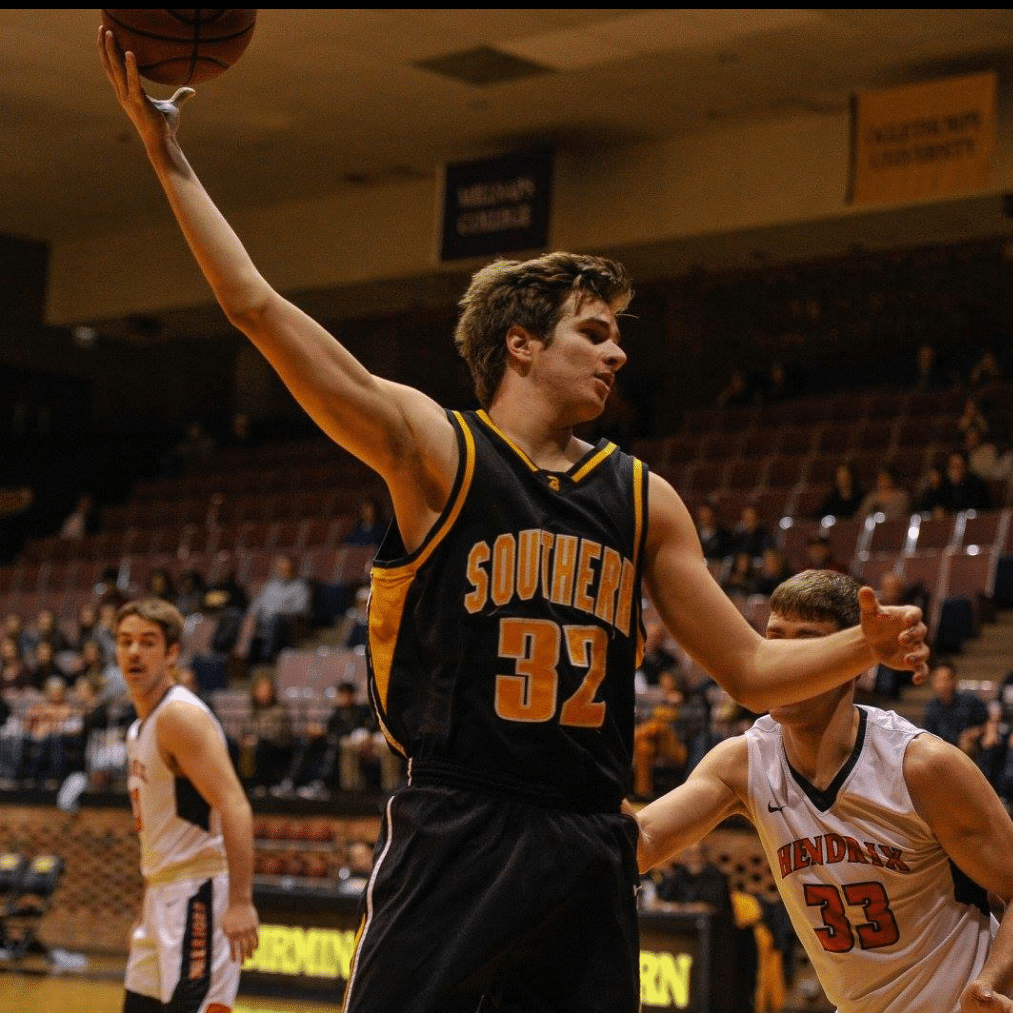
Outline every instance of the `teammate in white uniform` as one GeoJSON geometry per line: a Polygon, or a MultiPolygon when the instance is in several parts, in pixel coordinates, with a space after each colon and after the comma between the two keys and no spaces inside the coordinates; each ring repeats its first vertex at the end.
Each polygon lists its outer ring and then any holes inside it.
{"type": "Polygon", "coordinates": [[[127,732],[128,789],[140,842],[141,870],[145,883],[142,911],[132,931],[125,980],[124,1013],[229,1013],[236,998],[242,962],[257,948],[258,918],[252,899],[253,838],[251,809],[232,765],[222,729],[210,710],[193,692],[175,683],[173,674],[183,619],[173,605],[152,598],[124,605],[117,616],[117,659],[139,717],[127,732]]]}
{"type": "MultiPolygon", "coordinates": [[[[1009,1013],[1013,1008],[1013,916],[998,924],[989,912],[989,893],[1004,906],[1013,895],[1013,822],[979,769],[962,751],[889,711],[854,704],[854,682],[794,705],[774,708],[745,732],[715,746],[682,786],[640,810],[640,864],[643,871],[668,860],[732,815],[747,816],[755,826],[789,916],[829,999],[844,1013],[1009,1013]]],[[[858,585],[848,575],[810,569],[783,582],[772,595],[767,638],[819,638],[854,624],[858,614],[858,585]]]]}

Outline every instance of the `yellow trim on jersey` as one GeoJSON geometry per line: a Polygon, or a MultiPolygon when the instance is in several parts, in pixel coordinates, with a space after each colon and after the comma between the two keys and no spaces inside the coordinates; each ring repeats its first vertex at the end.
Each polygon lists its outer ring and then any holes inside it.
{"type": "MultiPolygon", "coordinates": [[[[633,458],[633,477],[634,531],[633,562],[635,570],[639,568],[642,539],[646,524],[644,497],[645,476],[643,462],[637,458],[633,458]]],[[[638,623],[636,657],[636,668],[641,668],[646,649],[644,628],[642,621],[638,623]]]]}
{"type": "Polygon", "coordinates": [[[602,461],[618,449],[616,445],[612,443],[608,443],[576,472],[571,476],[574,482],[581,480],[594,468],[602,461]]]}
{"type": "Polygon", "coordinates": [[[633,555],[634,567],[639,565],[640,554],[642,537],[645,525],[643,488],[644,484],[643,461],[633,458],[633,494],[635,525],[633,555]]]}
{"type": "Polygon", "coordinates": [[[528,467],[533,472],[537,472],[541,470],[530,458],[525,451],[515,443],[493,422],[483,408],[476,412],[477,417],[480,419],[500,437],[505,442],[509,445],[528,467]]]}
{"type": "MultiPolygon", "coordinates": [[[[464,444],[464,457],[461,482],[454,500],[446,507],[442,518],[418,553],[403,565],[392,567],[374,565],[371,574],[372,581],[369,628],[369,637],[374,681],[381,706],[386,710],[393,656],[403,618],[405,604],[416,574],[450,530],[460,514],[474,475],[476,454],[473,436],[460,412],[453,412],[461,431],[464,444]]],[[[404,755],[406,749],[393,738],[381,720],[382,731],[393,747],[404,755]]]]}
{"type": "MultiPolygon", "coordinates": [[[[498,435],[502,440],[508,444],[528,467],[534,473],[545,471],[531,460],[527,453],[509,438],[491,419],[485,411],[480,409],[476,414],[478,418],[498,435]]],[[[617,446],[610,442],[595,454],[576,471],[570,477],[572,481],[578,482],[585,478],[600,462],[617,450],[617,446]]]]}

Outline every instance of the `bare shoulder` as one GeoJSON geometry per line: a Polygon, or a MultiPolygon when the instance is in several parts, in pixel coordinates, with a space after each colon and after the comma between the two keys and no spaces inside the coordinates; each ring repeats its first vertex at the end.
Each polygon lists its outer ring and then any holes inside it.
{"type": "Polygon", "coordinates": [[[211,713],[196,700],[176,699],[165,702],[156,715],[156,727],[159,740],[163,741],[168,737],[173,739],[198,737],[208,734],[217,734],[216,723],[211,713]]]}
{"type": "Polygon", "coordinates": [[[904,777],[910,787],[931,784],[933,780],[950,775],[959,775],[959,771],[971,762],[961,750],[935,735],[927,732],[917,736],[910,741],[905,751],[903,762],[904,777]]]}
{"type": "Polygon", "coordinates": [[[721,741],[708,750],[694,771],[692,776],[704,776],[719,779],[743,801],[746,797],[748,781],[748,743],[744,734],[738,734],[721,741]]]}

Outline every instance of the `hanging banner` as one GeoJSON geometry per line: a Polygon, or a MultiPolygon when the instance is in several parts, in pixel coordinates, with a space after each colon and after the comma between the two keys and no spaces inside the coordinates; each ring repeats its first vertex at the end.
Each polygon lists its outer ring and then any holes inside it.
{"type": "Polygon", "coordinates": [[[547,243],[551,203],[553,158],[549,151],[535,151],[449,165],[445,168],[440,253],[441,261],[497,255],[503,253],[543,249],[547,243]]]}
{"type": "Polygon", "coordinates": [[[848,202],[858,204],[904,201],[966,193],[986,188],[990,184],[995,146],[997,75],[993,71],[854,95],[851,110],[851,158],[848,202]]]}

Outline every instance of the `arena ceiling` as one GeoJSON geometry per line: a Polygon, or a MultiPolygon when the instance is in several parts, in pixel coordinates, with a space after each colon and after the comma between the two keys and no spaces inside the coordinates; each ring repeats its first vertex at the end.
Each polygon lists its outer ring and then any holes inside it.
{"type": "MultiPolygon", "coordinates": [[[[1013,15],[1005,9],[260,9],[253,39],[240,61],[221,78],[201,85],[184,118],[184,145],[215,157],[201,160],[201,177],[217,200],[234,211],[402,180],[435,177],[445,164],[535,145],[580,152],[592,160],[603,147],[667,138],[719,126],[846,110],[853,93],[988,69],[999,71],[1001,83],[1013,80],[1013,15]]],[[[45,243],[102,237],[164,221],[165,211],[135,179],[142,168],[137,139],[110,92],[95,51],[99,10],[18,9],[0,11],[0,234],[45,243]]],[[[158,98],[172,90],[152,85],[158,98]]]]}

